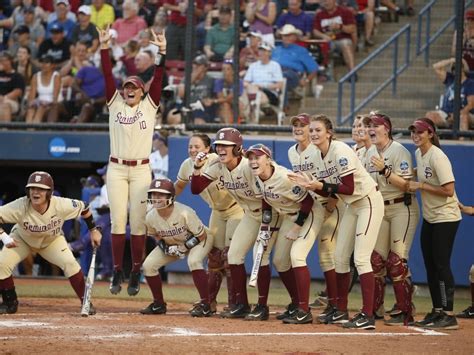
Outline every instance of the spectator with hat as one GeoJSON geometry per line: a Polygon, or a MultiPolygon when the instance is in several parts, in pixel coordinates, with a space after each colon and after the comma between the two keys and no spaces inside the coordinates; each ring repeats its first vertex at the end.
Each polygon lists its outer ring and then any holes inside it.
{"type": "Polygon", "coordinates": [[[55,64],[60,67],[64,64],[69,60],[71,56],[70,51],[70,47],[71,43],[65,38],[65,34],[62,25],[58,24],[55,24],[50,27],[51,38],[44,40],[41,44],[39,48],[37,57],[38,59],[46,55],[48,55],[52,57],[55,64]]]}
{"type": "Polygon", "coordinates": [[[118,34],[117,43],[123,46],[132,39],[137,39],[140,32],[148,27],[144,19],[138,16],[139,8],[138,4],[134,1],[130,0],[125,0],[122,5],[123,11],[123,18],[116,19],[116,20],[112,26],[112,28],[116,30],[118,34]]]}
{"type": "MultiPolygon", "coordinates": [[[[254,101],[258,92],[261,94],[260,104],[263,106],[269,103],[276,106],[279,102],[279,93],[283,85],[283,76],[280,64],[272,60],[271,61],[272,47],[265,43],[259,45],[259,60],[249,66],[244,78],[244,85],[245,91],[248,96],[250,101],[254,101]]],[[[254,112],[251,111],[252,119],[254,119],[254,112]]]]}
{"type": "Polygon", "coordinates": [[[8,52],[0,52],[0,122],[10,122],[12,118],[12,115],[18,113],[20,109],[20,101],[25,89],[25,84],[24,79],[20,74],[15,71],[13,64],[13,58],[8,52]]]}
{"type": "Polygon", "coordinates": [[[355,67],[354,46],[352,36],[357,31],[356,26],[355,17],[349,9],[337,5],[335,0],[324,0],[321,5],[322,5],[321,10],[316,13],[313,24],[313,34],[315,38],[325,40],[330,43],[332,48],[341,51],[346,65],[350,71],[355,67]]]}
{"type": "Polygon", "coordinates": [[[206,43],[204,46],[204,52],[211,61],[217,62],[221,62],[225,59],[228,59],[232,57],[234,48],[233,44],[235,29],[231,19],[232,17],[232,11],[230,7],[224,6],[219,8],[219,22],[215,25],[211,27],[207,33],[206,38],[206,43]]]}
{"type": "Polygon", "coordinates": [[[69,11],[69,0],[57,0],[55,7],[55,12],[49,16],[46,29],[46,37],[51,38],[53,28],[58,28],[57,25],[59,25],[63,30],[67,39],[71,41],[72,32],[76,24],[76,17],[73,13],[69,11]]]}
{"type": "Polygon", "coordinates": [[[105,29],[108,25],[112,25],[115,20],[115,12],[113,6],[109,4],[104,0],[93,0],[90,7],[91,11],[91,20],[92,24],[93,24],[101,29],[105,29]]]}
{"type": "MultiPolygon", "coordinates": [[[[45,29],[41,22],[41,18],[36,11],[37,7],[31,6],[24,6],[20,9],[23,15],[23,23],[16,23],[12,30],[12,34],[9,39],[9,49],[19,41],[19,37],[21,33],[26,33],[26,27],[28,30],[30,39],[35,45],[36,50],[45,38],[45,29]]],[[[33,53],[34,57],[37,53],[33,53]]]]}
{"type": "Polygon", "coordinates": [[[315,60],[307,49],[295,43],[303,33],[301,31],[291,24],[285,24],[280,31],[282,38],[282,45],[275,48],[272,54],[272,60],[276,61],[282,68],[283,74],[287,81],[285,97],[285,106],[287,106],[288,92],[296,89],[299,87],[303,89],[314,79],[317,77],[318,65],[315,60]]]}
{"type": "Polygon", "coordinates": [[[22,46],[25,46],[29,48],[31,54],[35,57],[37,53],[38,49],[35,42],[31,39],[30,32],[29,28],[25,25],[19,25],[14,32],[16,39],[15,41],[11,41],[9,47],[8,51],[12,56],[16,57],[18,49],[22,46]]]}
{"type": "Polygon", "coordinates": [[[239,66],[241,70],[246,70],[250,65],[258,60],[258,52],[259,46],[262,40],[262,35],[258,32],[249,32],[248,35],[249,40],[247,42],[247,46],[240,51],[239,58],[240,56],[239,62],[239,66]]]}
{"type": "Polygon", "coordinates": [[[149,158],[153,176],[153,179],[159,179],[168,178],[169,166],[168,141],[166,136],[162,135],[158,132],[155,132],[153,136],[153,147],[152,145],[153,152],[151,153],[149,158]]]}
{"type": "Polygon", "coordinates": [[[71,38],[73,43],[81,42],[86,43],[88,53],[91,54],[95,53],[97,50],[99,45],[98,34],[95,26],[90,22],[91,16],[91,7],[87,5],[83,5],[79,7],[78,14],[78,22],[74,28],[72,32],[71,38]]]}
{"type": "Polygon", "coordinates": [[[282,36],[280,32],[283,27],[288,24],[293,25],[297,29],[301,31],[301,40],[303,40],[311,38],[312,29],[313,25],[313,18],[302,10],[302,0],[288,0],[288,12],[280,14],[276,22],[277,31],[276,32],[276,36],[278,37],[282,36]]]}

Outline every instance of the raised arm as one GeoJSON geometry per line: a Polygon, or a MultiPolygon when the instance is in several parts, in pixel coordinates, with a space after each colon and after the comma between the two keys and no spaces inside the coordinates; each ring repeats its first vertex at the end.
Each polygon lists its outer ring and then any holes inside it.
{"type": "Polygon", "coordinates": [[[108,25],[105,30],[96,27],[99,34],[99,39],[101,51],[101,59],[102,69],[105,81],[106,99],[108,103],[113,97],[117,89],[116,88],[112,72],[112,66],[109,51],[109,45],[111,37],[109,31],[110,25],[108,25]]]}
{"type": "Polygon", "coordinates": [[[153,29],[150,29],[151,34],[153,39],[150,42],[150,43],[159,47],[158,53],[155,57],[155,70],[153,79],[150,88],[149,93],[150,97],[157,107],[160,101],[162,89],[162,82],[165,62],[166,52],[166,38],[164,32],[156,34],[153,29]]]}

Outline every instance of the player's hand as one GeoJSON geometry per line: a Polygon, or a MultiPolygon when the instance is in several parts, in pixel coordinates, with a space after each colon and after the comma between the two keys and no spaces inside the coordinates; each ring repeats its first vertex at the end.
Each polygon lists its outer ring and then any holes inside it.
{"type": "Polygon", "coordinates": [[[264,248],[265,249],[266,249],[269,243],[270,237],[271,239],[271,234],[270,232],[266,230],[261,230],[263,231],[260,231],[257,238],[257,242],[262,244],[264,248]]]}
{"type": "Polygon", "coordinates": [[[300,237],[300,233],[301,229],[300,225],[294,224],[294,226],[290,229],[285,237],[286,237],[286,239],[294,241],[300,237]]]}
{"type": "Polygon", "coordinates": [[[96,26],[96,29],[99,35],[99,40],[102,49],[108,49],[110,44],[111,37],[110,30],[110,25],[111,24],[107,25],[105,29],[102,29],[96,26]]]}
{"type": "Polygon", "coordinates": [[[322,189],[322,183],[314,179],[312,179],[307,175],[302,172],[289,172],[287,175],[290,181],[306,189],[311,190],[317,189],[320,190],[322,189]]]}
{"type": "Polygon", "coordinates": [[[96,228],[91,231],[90,230],[90,235],[91,243],[93,248],[98,247],[99,247],[101,243],[102,235],[99,229],[97,228],[96,228]]]}
{"type": "Polygon", "coordinates": [[[385,165],[384,158],[380,156],[379,157],[375,156],[372,156],[371,158],[371,162],[374,167],[376,171],[381,171],[384,169],[385,165]]]}
{"type": "Polygon", "coordinates": [[[458,202],[459,207],[462,213],[469,215],[472,215],[474,211],[473,212],[474,208],[470,206],[466,206],[464,205],[460,202],[458,202]]]}
{"type": "Polygon", "coordinates": [[[152,38],[150,41],[150,43],[159,47],[159,53],[165,55],[166,55],[166,51],[167,43],[164,31],[160,33],[155,33],[155,31],[154,30],[150,28],[150,33],[151,31],[152,38]]]}
{"type": "Polygon", "coordinates": [[[177,257],[181,259],[185,258],[186,254],[181,250],[179,246],[175,245],[172,245],[168,247],[167,253],[169,256],[173,256],[177,257]]]}
{"type": "Polygon", "coordinates": [[[205,162],[208,158],[208,154],[205,152],[201,152],[197,154],[195,160],[194,159],[194,164],[195,166],[200,168],[200,167],[204,166],[205,162]]]}
{"type": "Polygon", "coordinates": [[[408,184],[408,191],[411,192],[416,192],[421,187],[421,183],[416,181],[409,181],[408,184]]]}
{"type": "Polygon", "coordinates": [[[14,248],[18,246],[15,240],[8,235],[8,234],[4,232],[0,234],[1,240],[6,248],[14,248]]]}

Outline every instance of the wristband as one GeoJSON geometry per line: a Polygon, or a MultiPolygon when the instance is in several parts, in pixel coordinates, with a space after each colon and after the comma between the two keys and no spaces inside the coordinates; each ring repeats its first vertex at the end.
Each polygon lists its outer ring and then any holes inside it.
{"type": "Polygon", "coordinates": [[[199,170],[203,167],[201,166],[197,166],[195,165],[193,166],[195,170],[199,170]]]}
{"type": "Polygon", "coordinates": [[[84,220],[86,224],[89,231],[96,229],[96,225],[93,219],[92,214],[88,217],[85,217],[84,220]]]}
{"type": "Polygon", "coordinates": [[[385,165],[383,169],[378,172],[380,176],[381,175],[385,175],[386,172],[388,167],[385,165]]]}
{"type": "Polygon", "coordinates": [[[300,227],[303,226],[306,220],[309,215],[310,214],[300,211],[299,212],[297,218],[295,222],[295,224],[299,225],[300,227]]]}

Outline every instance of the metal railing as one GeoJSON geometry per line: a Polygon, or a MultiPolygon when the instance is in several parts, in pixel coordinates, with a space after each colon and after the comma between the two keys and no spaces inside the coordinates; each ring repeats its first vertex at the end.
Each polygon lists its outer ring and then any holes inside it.
{"type": "Polygon", "coordinates": [[[396,33],[382,45],[374,51],[360,63],[338,81],[338,101],[337,124],[341,125],[354,118],[355,113],[364,107],[386,87],[392,83],[392,92],[395,96],[397,88],[397,78],[404,70],[408,68],[410,59],[411,29],[411,24],[406,24],[396,33]],[[357,72],[364,67],[392,45],[393,45],[393,58],[391,73],[390,77],[375,88],[366,98],[362,99],[360,103],[356,105],[355,101],[357,72]],[[343,105],[343,96],[344,84],[350,81],[350,110],[348,115],[344,116],[342,111],[343,105]],[[398,61],[399,51],[399,40],[406,35],[406,42],[404,51],[403,62],[399,65],[398,61]]]}
{"type": "MultiPolygon", "coordinates": [[[[456,15],[454,10],[453,15],[433,34],[431,34],[431,14],[433,6],[436,4],[437,0],[432,0],[424,6],[420,11],[418,15],[417,25],[416,50],[416,57],[424,53],[424,57],[425,65],[428,66],[429,64],[430,46],[450,25],[454,23],[456,15]],[[423,23],[424,25],[424,37],[423,34],[423,23]]],[[[473,0],[469,0],[465,2],[465,7],[469,7],[473,0]]],[[[453,3],[456,5],[456,2],[453,3]]]]}

